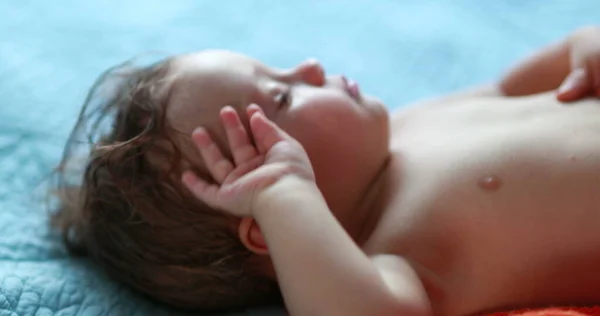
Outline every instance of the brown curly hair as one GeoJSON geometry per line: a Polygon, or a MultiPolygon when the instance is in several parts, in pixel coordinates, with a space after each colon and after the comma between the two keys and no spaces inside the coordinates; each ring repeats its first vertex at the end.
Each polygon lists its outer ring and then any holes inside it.
{"type": "Polygon", "coordinates": [[[172,59],[165,59],[149,66],[139,67],[128,61],[103,73],[90,90],[74,128],[66,144],[53,189],[59,199],[51,218],[52,225],[60,231],[67,247],[73,254],[89,255],[113,277],[155,299],[180,308],[210,311],[230,310],[282,302],[277,284],[257,268],[252,255],[240,242],[236,233],[237,219],[209,207],[192,196],[180,183],[182,164],[197,165],[188,162],[175,141],[176,132],[167,123],[165,114],[169,96],[169,65],[172,59]]]}

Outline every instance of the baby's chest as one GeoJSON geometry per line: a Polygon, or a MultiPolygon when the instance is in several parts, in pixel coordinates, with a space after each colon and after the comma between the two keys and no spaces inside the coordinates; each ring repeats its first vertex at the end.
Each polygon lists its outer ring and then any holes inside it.
{"type": "Polygon", "coordinates": [[[540,174],[540,182],[528,179],[522,172],[511,172],[507,169],[496,169],[504,172],[492,173],[497,179],[481,180],[481,173],[448,166],[447,177],[435,180],[424,174],[422,178],[430,178],[430,183],[417,181],[418,174],[408,175],[415,182],[413,187],[405,181],[404,194],[398,194],[395,204],[380,228],[384,231],[386,250],[408,258],[413,262],[426,287],[433,302],[450,314],[464,314],[507,306],[516,306],[537,303],[553,303],[563,299],[568,303],[593,296],[600,280],[597,266],[600,262],[600,184],[583,175],[553,179],[540,174]],[[577,285],[577,291],[563,292],[564,284],[577,285]]]}
{"type": "Polygon", "coordinates": [[[441,230],[457,230],[463,234],[477,234],[502,235],[502,240],[521,239],[531,234],[531,240],[540,236],[575,233],[582,228],[600,224],[600,103],[592,101],[574,105],[570,108],[555,104],[545,96],[518,101],[468,102],[441,106],[407,116],[399,128],[393,129],[392,146],[400,165],[402,184],[397,201],[398,212],[410,214],[419,220],[414,222],[426,229],[436,227],[441,230]]]}
{"type": "Polygon", "coordinates": [[[502,110],[492,116],[481,110],[448,111],[447,115],[424,115],[406,125],[392,138],[402,176],[402,189],[398,191],[393,208],[380,228],[388,232],[387,245],[399,254],[410,257],[428,272],[423,274],[439,284],[438,299],[445,309],[469,312],[522,303],[586,297],[588,290],[600,283],[600,276],[589,262],[600,263],[600,160],[600,120],[599,109],[584,107],[580,112],[544,111],[545,107],[525,104],[526,110],[502,110]],[[552,290],[567,282],[582,284],[580,292],[564,293],[552,290]]]}
{"type": "Polygon", "coordinates": [[[474,128],[472,136],[465,135],[466,131],[435,137],[423,137],[421,141],[410,144],[399,154],[402,166],[402,189],[398,193],[395,206],[396,220],[390,220],[403,228],[398,229],[398,242],[407,235],[414,241],[418,240],[440,247],[450,247],[463,258],[470,257],[495,258],[496,262],[509,261],[516,256],[536,257],[542,260],[568,252],[600,249],[600,169],[600,136],[597,141],[586,135],[579,139],[571,139],[566,135],[541,133],[536,137],[511,134],[504,135],[500,132],[474,128]]]}

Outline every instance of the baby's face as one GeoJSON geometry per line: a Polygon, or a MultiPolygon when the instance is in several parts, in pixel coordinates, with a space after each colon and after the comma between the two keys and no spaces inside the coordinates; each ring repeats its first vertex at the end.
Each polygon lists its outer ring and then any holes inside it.
{"type": "Polygon", "coordinates": [[[325,179],[332,178],[342,181],[353,179],[353,169],[377,168],[388,156],[388,113],[384,105],[377,99],[364,95],[345,76],[327,76],[319,63],[309,60],[287,70],[274,69],[244,55],[225,51],[205,51],[178,57],[173,61],[169,74],[175,78],[170,93],[167,115],[170,124],[188,136],[195,127],[202,126],[208,129],[216,140],[226,149],[225,134],[220,123],[218,113],[223,106],[230,105],[237,109],[246,125],[245,107],[253,103],[260,105],[267,116],[304,146],[310,158],[322,188],[332,185],[325,179]]]}

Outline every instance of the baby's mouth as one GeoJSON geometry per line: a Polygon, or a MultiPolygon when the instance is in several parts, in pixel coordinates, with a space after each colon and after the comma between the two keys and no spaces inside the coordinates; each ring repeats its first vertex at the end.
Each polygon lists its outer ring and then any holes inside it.
{"type": "Polygon", "coordinates": [[[356,81],[349,79],[344,76],[342,76],[343,84],[344,82],[344,87],[347,92],[350,96],[356,100],[360,100],[360,89],[358,84],[356,81]]]}

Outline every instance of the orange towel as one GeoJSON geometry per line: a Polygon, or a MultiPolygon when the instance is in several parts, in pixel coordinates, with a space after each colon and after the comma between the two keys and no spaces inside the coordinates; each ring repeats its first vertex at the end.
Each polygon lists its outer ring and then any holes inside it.
{"type": "Polygon", "coordinates": [[[554,307],[552,308],[532,309],[526,310],[520,310],[507,312],[503,312],[493,313],[485,316],[600,316],[600,306],[593,306],[591,307],[568,307],[558,308],[554,307]]]}

